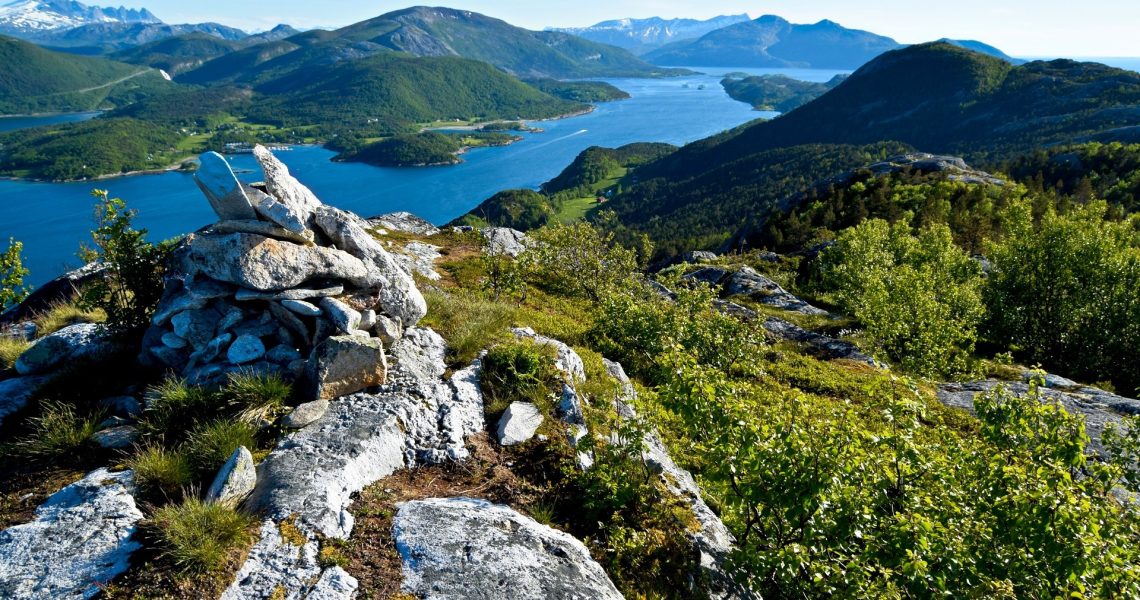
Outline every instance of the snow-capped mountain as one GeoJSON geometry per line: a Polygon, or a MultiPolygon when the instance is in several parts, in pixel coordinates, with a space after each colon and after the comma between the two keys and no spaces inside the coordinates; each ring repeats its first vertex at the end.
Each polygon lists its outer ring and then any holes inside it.
{"type": "Polygon", "coordinates": [[[16,0],[0,6],[0,33],[16,35],[25,35],[72,28],[95,23],[162,23],[159,19],[146,9],[108,8],[93,6],[88,6],[73,0],[16,0]]]}
{"type": "Polygon", "coordinates": [[[573,34],[597,42],[618,46],[638,53],[642,53],[676,41],[698,38],[714,30],[738,23],[751,20],[747,14],[714,17],[704,21],[692,19],[665,19],[658,17],[639,19],[628,18],[601,22],[589,27],[575,28],[549,28],[547,29],[573,34]]]}

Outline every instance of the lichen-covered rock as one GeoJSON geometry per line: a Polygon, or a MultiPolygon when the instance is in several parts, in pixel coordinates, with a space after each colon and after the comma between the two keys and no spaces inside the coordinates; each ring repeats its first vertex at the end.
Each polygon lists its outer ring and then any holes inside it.
{"type": "Polygon", "coordinates": [[[262,358],[266,352],[264,344],[258,336],[248,334],[244,334],[235,339],[227,351],[227,359],[231,364],[240,365],[250,363],[262,358]]]}
{"type": "Polygon", "coordinates": [[[93,360],[115,351],[115,345],[100,324],[82,323],[69,326],[42,338],[29,347],[17,360],[15,366],[17,372],[22,375],[36,375],[46,373],[62,365],[85,360],[93,360]]]}
{"type": "Polygon", "coordinates": [[[130,555],[141,546],[130,539],[143,516],[132,497],[133,477],[130,471],[115,473],[99,469],[53,495],[36,510],[34,521],[0,531],[0,597],[15,600],[87,599],[99,594],[101,585],[128,569],[130,555]]]}
{"type": "Polygon", "coordinates": [[[227,461],[218,472],[206,494],[206,501],[215,502],[236,506],[252,492],[256,484],[257,476],[252,454],[245,446],[236,449],[227,461]]]}
{"type": "Polygon", "coordinates": [[[221,595],[221,600],[264,600],[272,597],[281,600],[302,600],[310,589],[314,581],[318,580],[322,571],[318,561],[319,546],[316,540],[308,536],[301,540],[289,539],[281,533],[280,525],[271,520],[262,522],[259,541],[255,544],[233,582],[221,595]]]}
{"type": "Polygon", "coordinates": [[[360,327],[361,319],[360,313],[343,302],[334,298],[323,298],[320,303],[320,307],[339,331],[350,334],[355,331],[360,327]]]}
{"type": "Polygon", "coordinates": [[[304,246],[253,234],[236,233],[216,235],[196,235],[189,241],[187,250],[182,256],[180,271],[188,275],[199,274],[246,288],[263,291],[280,291],[296,287],[313,278],[338,279],[361,284],[370,284],[369,270],[359,258],[336,249],[317,246],[304,246]]]}
{"type": "Polygon", "coordinates": [[[312,370],[312,380],[316,388],[316,399],[329,400],[382,384],[386,381],[387,367],[383,344],[380,340],[353,336],[334,336],[327,339],[314,349],[310,363],[312,370]]]}
{"type": "Polygon", "coordinates": [[[427,221],[409,212],[395,212],[372,217],[368,220],[371,225],[391,231],[396,231],[425,236],[431,236],[439,233],[439,229],[427,221]]]}
{"type": "Polygon", "coordinates": [[[440,600],[545,600],[549,599],[620,600],[622,596],[582,543],[569,535],[538,523],[508,507],[468,498],[439,498],[407,502],[400,505],[393,524],[393,533],[404,567],[403,590],[418,597],[440,600]]]}
{"type": "Polygon", "coordinates": [[[300,429],[309,425],[315,422],[325,415],[329,408],[330,404],[329,400],[317,400],[297,405],[283,420],[282,423],[285,427],[293,429],[300,429]]]}
{"type": "Polygon", "coordinates": [[[358,218],[332,207],[322,206],[316,213],[315,220],[318,225],[337,247],[363,260],[371,274],[371,279],[379,285],[379,302],[385,313],[411,327],[426,315],[427,305],[410,274],[390,253],[385,250],[359,222],[358,218]]]}
{"type": "Polygon", "coordinates": [[[545,419],[537,407],[533,403],[513,402],[501,416],[496,429],[496,438],[500,445],[507,446],[520,444],[529,440],[533,437],[545,419]]]}
{"type": "Polygon", "coordinates": [[[421,242],[410,242],[404,246],[404,252],[394,255],[397,259],[409,272],[413,272],[432,281],[439,281],[442,277],[434,268],[434,262],[442,256],[438,246],[421,242]]]}
{"type": "Polygon", "coordinates": [[[828,315],[829,313],[804,301],[788,292],[778,284],[749,267],[745,266],[731,275],[725,284],[723,294],[726,298],[738,295],[751,297],[761,303],[784,310],[809,315],[828,315]]]}
{"type": "Polygon", "coordinates": [[[477,366],[456,373],[450,380],[444,380],[446,344],[435,332],[413,328],[392,350],[393,362],[389,382],[374,394],[351,394],[331,403],[325,416],[284,439],[260,465],[257,487],[248,505],[277,520],[292,516],[328,537],[347,538],[355,521],[347,509],[353,494],[400,468],[467,457],[463,439],[482,430],[482,399],[474,382],[477,366]]]}
{"type": "Polygon", "coordinates": [[[506,255],[512,257],[517,257],[526,250],[527,236],[522,232],[513,229],[502,227],[489,227],[481,230],[487,242],[487,248],[490,253],[496,255],[506,255]]]}
{"type": "Polygon", "coordinates": [[[246,233],[259,235],[310,246],[314,241],[313,232],[307,230],[302,233],[296,233],[275,224],[263,221],[249,220],[229,220],[219,222],[211,225],[209,231],[213,233],[246,233]]]}
{"type": "Polygon", "coordinates": [[[287,309],[299,315],[307,317],[316,317],[321,315],[321,309],[317,306],[307,301],[301,300],[284,299],[280,301],[281,305],[287,309]]]}
{"type": "Polygon", "coordinates": [[[309,593],[305,596],[305,600],[349,600],[355,597],[355,593],[358,587],[358,581],[337,565],[324,570],[309,593]]]}
{"type": "Polygon", "coordinates": [[[301,216],[302,220],[308,221],[311,215],[321,204],[320,200],[310,190],[291,175],[287,167],[279,160],[265,147],[259,145],[254,148],[253,155],[263,169],[267,192],[279,202],[287,206],[301,216]]]}

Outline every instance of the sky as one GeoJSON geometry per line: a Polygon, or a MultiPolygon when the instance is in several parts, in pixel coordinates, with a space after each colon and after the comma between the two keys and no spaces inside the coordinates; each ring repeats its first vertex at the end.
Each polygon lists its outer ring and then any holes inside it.
{"type": "MultiPolygon", "coordinates": [[[[536,0],[437,0],[437,5],[480,12],[532,30],[552,26],[586,26],[604,20],[628,17],[706,18],[721,14],[779,15],[795,23],[813,23],[826,18],[852,28],[863,29],[892,37],[905,44],[943,38],[974,39],[995,45],[1009,54],[1022,57],[1140,57],[1140,0],[962,0],[918,3],[911,0],[536,0]]],[[[343,26],[413,5],[408,2],[341,0],[113,0],[130,8],[147,8],[168,23],[213,21],[249,30],[264,30],[283,22],[304,29],[343,26]]]]}

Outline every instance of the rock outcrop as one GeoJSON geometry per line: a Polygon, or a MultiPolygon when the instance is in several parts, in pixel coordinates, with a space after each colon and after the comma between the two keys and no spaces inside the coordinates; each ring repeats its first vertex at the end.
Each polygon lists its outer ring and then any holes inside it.
{"type": "Polygon", "coordinates": [[[60,366],[78,361],[97,359],[101,356],[114,352],[115,346],[101,325],[89,323],[81,323],[66,327],[40,339],[20,355],[15,365],[16,371],[22,375],[37,375],[51,372],[60,366]]]}
{"type": "Polygon", "coordinates": [[[144,342],[142,362],[173,370],[193,384],[218,385],[234,372],[277,373],[289,379],[307,379],[319,397],[327,399],[384,383],[383,343],[396,341],[389,328],[375,330],[377,318],[363,324],[361,315],[367,312],[409,328],[426,313],[426,304],[409,273],[368,231],[369,224],[355,215],[324,205],[267,150],[259,146],[253,151],[265,174],[264,189],[239,182],[223,157],[207,152],[195,177],[220,221],[187,238],[176,251],[165,292],[144,342]]]}
{"type": "Polygon", "coordinates": [[[774,281],[747,266],[731,269],[718,266],[705,266],[688,273],[682,277],[683,281],[702,283],[717,289],[722,298],[728,299],[737,296],[747,297],[759,303],[783,310],[808,315],[828,316],[828,312],[812,305],[791,294],[774,281]]]}
{"type": "Polygon", "coordinates": [[[369,223],[375,227],[390,231],[394,231],[413,234],[428,237],[438,234],[440,230],[429,222],[409,212],[393,212],[372,217],[368,219],[369,223]]]}
{"type": "Polygon", "coordinates": [[[418,597],[439,600],[534,600],[561,599],[620,600],[622,596],[582,543],[571,536],[541,524],[507,507],[467,498],[448,498],[412,501],[401,504],[394,520],[393,533],[404,567],[404,591],[418,597]]]}
{"type": "Polygon", "coordinates": [[[130,471],[115,473],[100,469],[54,494],[36,510],[34,521],[0,531],[0,597],[16,600],[89,599],[100,592],[100,585],[128,569],[130,555],[141,546],[130,539],[143,515],[133,499],[133,477],[130,471]]]}
{"type": "MultiPolygon", "coordinates": [[[[1040,391],[1042,401],[1059,402],[1069,413],[1083,417],[1090,440],[1089,448],[1100,455],[1105,451],[1100,440],[1106,425],[1113,423],[1119,426],[1125,417],[1140,415],[1140,400],[1123,397],[1092,387],[1078,385],[1069,380],[1055,376],[1047,376],[1045,386],[1040,391]]],[[[1000,387],[1016,395],[1026,395],[1029,387],[1027,383],[990,380],[956,383],[946,383],[939,385],[936,395],[939,401],[948,406],[964,409],[974,414],[974,400],[978,394],[988,393],[1000,387]]]]}

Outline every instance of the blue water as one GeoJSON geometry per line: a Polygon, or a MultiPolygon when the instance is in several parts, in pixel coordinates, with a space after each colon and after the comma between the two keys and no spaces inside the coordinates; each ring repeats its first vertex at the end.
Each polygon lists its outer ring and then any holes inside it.
{"type": "MultiPolygon", "coordinates": [[[[296,176],[327,203],[368,216],[399,210],[407,210],[439,224],[461,215],[498,191],[511,188],[534,188],[560,173],[581,151],[592,145],[612,147],[634,142],[661,142],[684,144],[774,113],[760,113],[726,95],[718,81],[724,73],[738,69],[715,69],[709,73],[669,79],[614,79],[608,81],[633,95],[629,100],[600,104],[593,113],[575,118],[535,123],[544,133],[523,134],[524,140],[508,147],[476,149],[466,154],[461,165],[424,168],[381,168],[361,164],[329,162],[335,153],[316,147],[298,147],[278,154],[296,176]]],[[[81,242],[88,242],[92,221],[91,188],[106,189],[139,211],[135,224],[147,228],[153,241],[196,230],[216,219],[189,174],[172,172],[88,182],[60,184],[0,180],[0,250],[10,235],[24,242],[25,265],[31,270],[30,283],[39,284],[78,264],[75,254],[81,242]]],[[[235,169],[253,171],[238,176],[251,180],[261,177],[251,155],[230,156],[235,169]]],[[[837,72],[798,72],[803,78],[827,80],[837,72]]]]}
{"type": "Polygon", "coordinates": [[[84,121],[96,117],[100,112],[85,112],[83,113],[65,113],[36,116],[0,116],[0,133],[44,125],[84,121]]]}

